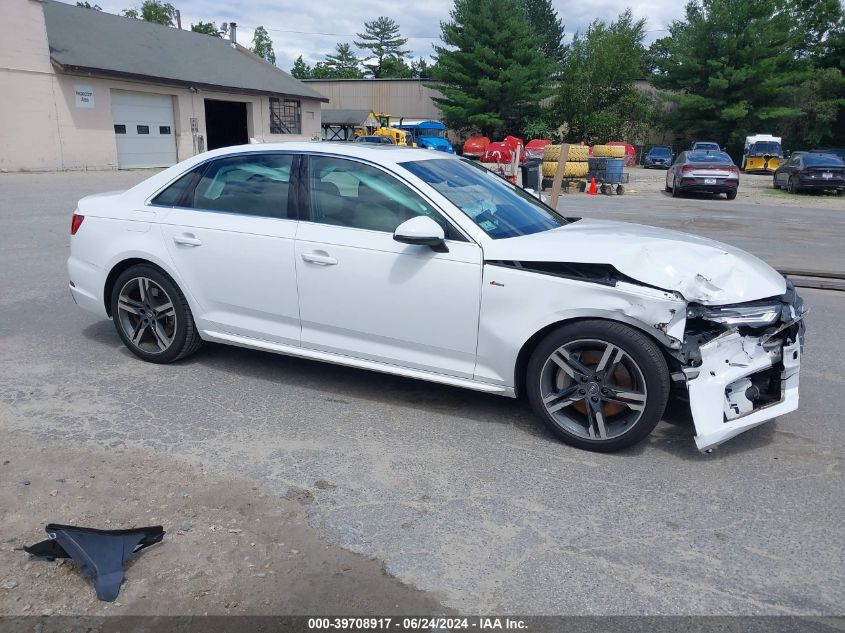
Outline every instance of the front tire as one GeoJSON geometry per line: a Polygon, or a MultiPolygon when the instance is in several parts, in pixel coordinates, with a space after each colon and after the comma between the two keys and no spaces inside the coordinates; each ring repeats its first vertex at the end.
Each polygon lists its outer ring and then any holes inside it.
{"type": "Polygon", "coordinates": [[[141,264],[129,268],[119,276],[113,286],[110,301],[112,318],[119,335],[128,349],[141,359],[153,363],[164,364],[176,361],[197,351],[202,343],[190,309],[184,295],[172,279],[158,268],[148,264],[141,264]]]}
{"type": "Polygon", "coordinates": [[[645,438],[660,420],[668,400],[670,379],[666,363],[657,345],[643,333],[621,323],[598,320],[586,320],[563,325],[546,336],[532,353],[526,370],[526,392],[531,407],[553,433],[564,442],[583,449],[601,452],[611,452],[633,445],[645,438]]]}

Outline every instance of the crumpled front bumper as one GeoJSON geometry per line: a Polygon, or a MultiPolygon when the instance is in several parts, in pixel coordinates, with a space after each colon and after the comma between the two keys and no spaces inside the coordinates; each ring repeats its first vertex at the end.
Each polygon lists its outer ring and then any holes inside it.
{"type": "Polygon", "coordinates": [[[706,451],[755,426],[797,409],[799,398],[798,388],[801,357],[801,339],[764,347],[762,337],[744,336],[733,330],[700,346],[701,362],[700,366],[684,368],[691,411],[696,430],[695,442],[699,450],[706,451]],[[781,397],[779,401],[760,406],[731,419],[726,413],[733,404],[728,395],[731,386],[744,386],[744,379],[774,367],[781,367],[780,376],[781,397]]]}

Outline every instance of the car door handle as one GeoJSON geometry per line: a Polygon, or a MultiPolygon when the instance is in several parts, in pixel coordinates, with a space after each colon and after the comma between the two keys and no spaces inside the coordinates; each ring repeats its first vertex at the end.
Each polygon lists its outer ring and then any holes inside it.
{"type": "Polygon", "coordinates": [[[327,254],[319,252],[301,253],[302,259],[307,262],[325,266],[336,265],[338,262],[336,258],[332,257],[327,254]]]}
{"type": "Polygon", "coordinates": [[[198,238],[197,238],[192,234],[182,234],[173,237],[174,242],[177,244],[189,246],[198,246],[202,245],[202,241],[198,238]]]}

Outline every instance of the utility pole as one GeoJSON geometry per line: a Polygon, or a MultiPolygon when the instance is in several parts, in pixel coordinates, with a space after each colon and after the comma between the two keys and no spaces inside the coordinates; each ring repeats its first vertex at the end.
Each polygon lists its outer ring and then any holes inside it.
{"type": "Polygon", "coordinates": [[[182,28],[181,18],[181,14],[179,9],[176,9],[175,14],[176,18],[177,28],[181,30],[182,28]]]}

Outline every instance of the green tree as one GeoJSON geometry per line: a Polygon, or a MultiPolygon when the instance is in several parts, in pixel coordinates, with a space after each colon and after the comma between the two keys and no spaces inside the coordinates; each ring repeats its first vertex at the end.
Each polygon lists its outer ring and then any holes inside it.
{"type": "Polygon", "coordinates": [[[176,10],[174,6],[170,3],[157,0],[144,0],[140,8],[127,9],[123,11],[123,15],[130,18],[137,19],[172,27],[175,26],[176,10]]]}
{"type": "Polygon", "coordinates": [[[656,73],[653,79],[654,85],[672,90],[671,97],[678,105],[672,126],[691,135],[706,135],[726,144],[737,159],[746,135],[756,132],[770,132],[783,136],[786,146],[802,147],[834,139],[842,127],[843,93],[842,69],[830,55],[835,48],[843,11],[838,3],[825,0],[756,0],[752,2],[736,2],[732,0],[692,0],[687,4],[684,18],[670,24],[669,36],[654,43],[652,50],[656,73]]]}
{"type": "Polygon", "coordinates": [[[565,139],[572,141],[605,142],[611,140],[625,140],[643,142],[654,117],[654,101],[637,87],[636,82],[646,76],[647,56],[643,42],[645,35],[645,20],[634,20],[629,8],[610,23],[595,19],[584,33],[576,33],[563,61],[561,76],[568,80],[561,83],[552,110],[554,119],[565,124],[565,139]]]}
{"type": "Polygon", "coordinates": [[[424,58],[420,57],[420,58],[412,62],[410,66],[413,78],[422,79],[427,79],[432,77],[433,70],[433,66],[427,62],[424,58]]]}
{"type": "Polygon", "coordinates": [[[313,77],[313,70],[303,59],[301,54],[295,61],[290,73],[294,78],[301,79],[308,79],[313,77]]]}
{"type": "Polygon", "coordinates": [[[265,27],[261,26],[257,26],[254,32],[254,36],[252,42],[251,51],[271,64],[275,65],[276,59],[272,41],[265,27]]]}
{"type": "Polygon", "coordinates": [[[441,23],[443,45],[434,46],[437,56],[434,77],[439,80],[442,97],[435,99],[448,126],[462,131],[477,130],[488,136],[522,132],[525,121],[535,119],[540,109],[539,103],[548,93],[551,64],[540,50],[540,38],[533,33],[523,12],[519,9],[518,0],[456,0],[448,21],[441,23]]]}
{"type": "Polygon", "coordinates": [[[564,26],[552,4],[552,0],[520,0],[520,5],[525,13],[531,28],[541,39],[541,49],[548,59],[556,63],[562,63],[566,48],[563,42],[564,26]]]}
{"type": "Polygon", "coordinates": [[[102,11],[102,7],[97,4],[92,4],[86,0],[81,2],[80,1],[76,2],[76,6],[84,8],[87,8],[99,11],[102,11]]]}
{"type": "Polygon", "coordinates": [[[397,62],[404,64],[404,58],[411,52],[402,48],[409,41],[400,35],[399,26],[394,20],[388,17],[382,16],[375,20],[364,23],[364,33],[357,33],[358,39],[354,43],[358,48],[369,51],[363,65],[374,79],[394,76],[387,73],[401,67],[397,62]],[[365,63],[374,61],[374,63],[365,63]]]}
{"type": "Polygon", "coordinates": [[[214,22],[199,22],[191,25],[191,31],[194,32],[201,33],[218,37],[223,37],[228,31],[228,23],[222,23],[219,29],[214,22]]]}
{"type": "Polygon", "coordinates": [[[327,54],[324,62],[325,68],[329,71],[331,78],[348,79],[362,78],[363,74],[359,67],[360,61],[353,51],[348,43],[337,43],[334,54],[327,54]]]}

